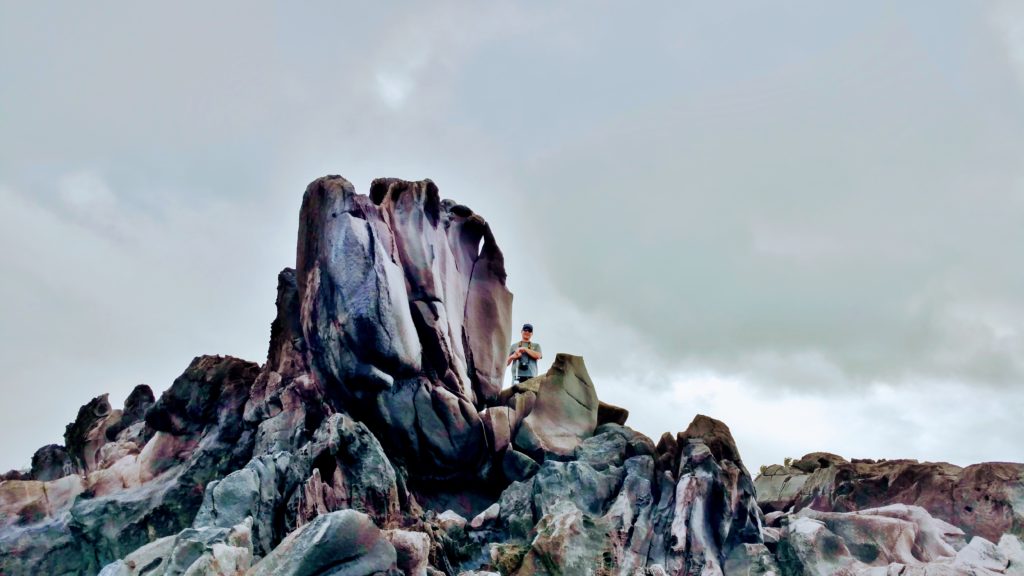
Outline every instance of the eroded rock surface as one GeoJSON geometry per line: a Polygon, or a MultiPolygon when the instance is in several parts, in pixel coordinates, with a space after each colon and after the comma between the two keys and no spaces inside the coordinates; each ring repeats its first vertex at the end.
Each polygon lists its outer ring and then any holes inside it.
{"type": "Polygon", "coordinates": [[[924,576],[966,575],[977,576],[993,576],[1007,574],[1024,574],[1024,560],[1020,539],[1007,533],[996,544],[976,535],[968,542],[963,531],[949,523],[933,517],[922,507],[896,504],[883,507],[852,512],[819,512],[806,508],[797,513],[777,516],[773,521],[778,527],[776,541],[778,564],[783,574],[871,576],[905,575],[924,576]]]}
{"type": "Polygon", "coordinates": [[[46,574],[123,576],[218,575],[395,576],[581,574],[636,576],[851,574],[1015,574],[1024,563],[1020,540],[1007,534],[1020,532],[1020,465],[990,464],[964,469],[943,465],[855,463],[821,452],[752,480],[726,424],[699,414],[683,432],[663,435],[657,443],[626,426],[628,410],[602,402],[582,357],[558,353],[546,374],[502,390],[512,305],[502,253],[485,219],[465,206],[443,198],[433,181],[375,180],[365,196],[339,175],[312,181],[302,199],[295,267],[280,272],[267,358],[262,366],[231,357],[199,356],[158,398],[142,384],[117,409],[104,394],[86,403],[66,430],[65,443],[38,449],[29,469],[0,475],[0,575],[46,574]],[[922,506],[884,506],[890,499],[922,506]]]}
{"type": "Polygon", "coordinates": [[[755,481],[759,502],[766,511],[812,508],[819,511],[845,512],[896,504],[916,505],[963,530],[969,537],[978,536],[997,542],[1005,532],[1024,538],[1024,464],[994,462],[974,465],[963,468],[947,463],[919,462],[915,460],[848,460],[832,454],[816,453],[805,456],[788,467],[770,465],[755,481]]]}

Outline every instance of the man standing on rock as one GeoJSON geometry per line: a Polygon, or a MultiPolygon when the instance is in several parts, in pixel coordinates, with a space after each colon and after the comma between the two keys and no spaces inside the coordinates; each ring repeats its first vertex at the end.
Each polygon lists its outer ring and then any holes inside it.
{"type": "Polygon", "coordinates": [[[529,322],[523,325],[521,334],[522,340],[510,347],[507,365],[513,365],[513,383],[519,383],[538,375],[537,361],[543,357],[540,344],[531,341],[534,327],[529,322]]]}

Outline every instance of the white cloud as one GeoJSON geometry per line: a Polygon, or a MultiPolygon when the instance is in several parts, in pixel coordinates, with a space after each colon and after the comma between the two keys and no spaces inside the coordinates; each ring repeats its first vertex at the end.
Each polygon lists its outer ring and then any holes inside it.
{"type": "Polygon", "coordinates": [[[1004,0],[995,3],[992,17],[994,25],[1001,34],[1009,59],[1016,67],[1017,77],[1024,89],[1024,4],[1010,0],[1004,0]]]}

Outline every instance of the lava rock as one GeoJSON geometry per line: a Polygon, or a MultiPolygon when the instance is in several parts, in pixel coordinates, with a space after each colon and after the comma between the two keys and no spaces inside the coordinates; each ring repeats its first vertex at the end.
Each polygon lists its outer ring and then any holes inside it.
{"type": "Polygon", "coordinates": [[[397,552],[367,515],[353,510],[342,510],[321,515],[290,534],[272,552],[249,571],[247,576],[312,576],[329,574],[333,576],[366,576],[396,568],[397,552]]]}

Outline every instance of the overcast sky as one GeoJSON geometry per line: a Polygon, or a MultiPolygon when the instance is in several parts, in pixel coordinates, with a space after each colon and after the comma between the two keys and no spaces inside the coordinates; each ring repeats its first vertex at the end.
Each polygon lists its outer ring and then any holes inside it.
{"type": "Polygon", "coordinates": [[[323,174],[343,174],[365,193],[373,177],[432,178],[445,196],[466,204],[489,219],[507,256],[515,322],[532,321],[549,363],[558,350],[584,355],[600,397],[631,409],[631,425],[653,437],[682,430],[699,411],[730,425],[749,468],[820,450],[861,458],[905,457],[962,464],[993,460],[1024,461],[1024,59],[1024,6],[1014,1],[565,3],[441,2],[342,7],[337,3],[179,2],[162,8],[127,2],[0,2],[0,470],[26,466],[35,448],[61,439],[81,403],[108,391],[116,407],[140,381],[161,393],[197,354],[228,354],[264,361],[279,269],[293,265],[299,206],[306,183],[323,174]]]}

